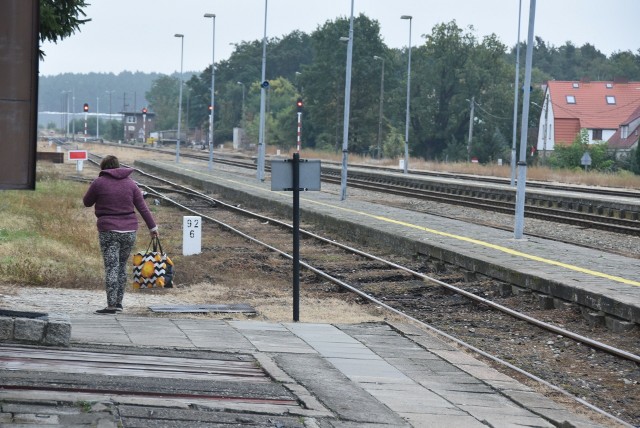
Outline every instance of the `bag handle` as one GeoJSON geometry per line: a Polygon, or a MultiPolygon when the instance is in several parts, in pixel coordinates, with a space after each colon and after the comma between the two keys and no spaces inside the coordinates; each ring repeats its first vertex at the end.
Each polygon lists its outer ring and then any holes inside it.
{"type": "MultiPolygon", "coordinates": [[[[156,252],[159,250],[160,254],[164,254],[160,240],[158,236],[153,236],[149,245],[150,248],[153,244],[153,251],[156,252]]],[[[147,251],[148,253],[148,248],[147,251]]]]}

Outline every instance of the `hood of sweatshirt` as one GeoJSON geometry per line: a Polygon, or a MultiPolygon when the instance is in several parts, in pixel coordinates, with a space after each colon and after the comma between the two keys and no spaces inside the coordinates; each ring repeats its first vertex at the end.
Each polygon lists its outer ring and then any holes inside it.
{"type": "Polygon", "coordinates": [[[130,168],[120,167],[121,168],[107,169],[100,171],[99,176],[107,176],[111,177],[115,179],[123,179],[129,177],[133,173],[134,169],[130,168]]]}

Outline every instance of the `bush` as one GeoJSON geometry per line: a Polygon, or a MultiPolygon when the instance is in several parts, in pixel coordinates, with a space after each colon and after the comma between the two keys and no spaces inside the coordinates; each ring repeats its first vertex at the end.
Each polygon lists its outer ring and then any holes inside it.
{"type": "Polygon", "coordinates": [[[596,144],[588,144],[588,131],[585,129],[581,129],[580,133],[570,146],[556,145],[553,153],[549,159],[549,163],[552,167],[570,169],[580,169],[584,168],[581,161],[585,153],[589,153],[591,160],[591,164],[588,169],[606,172],[612,172],[619,169],[614,155],[610,154],[606,143],[596,144]]]}

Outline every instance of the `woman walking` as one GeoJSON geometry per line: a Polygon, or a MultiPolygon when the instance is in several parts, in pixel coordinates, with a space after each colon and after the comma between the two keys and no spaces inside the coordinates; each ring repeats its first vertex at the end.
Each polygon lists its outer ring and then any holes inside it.
{"type": "Polygon", "coordinates": [[[127,274],[128,260],[135,242],[138,223],[134,208],[140,213],[153,238],[158,236],[158,228],[138,186],[129,176],[134,170],[130,168],[120,167],[118,158],[110,155],[104,157],[100,165],[101,169],[98,178],[93,181],[83,198],[83,202],[86,207],[95,206],[95,214],[97,218],[97,227],[99,234],[99,242],[103,257],[105,270],[105,282],[107,298],[107,308],[96,310],[97,314],[113,314],[123,310],[122,302],[127,281],[127,274]]]}

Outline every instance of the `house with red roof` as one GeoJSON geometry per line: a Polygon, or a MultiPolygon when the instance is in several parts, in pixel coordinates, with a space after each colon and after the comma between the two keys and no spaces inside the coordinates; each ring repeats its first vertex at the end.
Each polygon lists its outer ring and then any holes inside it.
{"type": "MultiPolygon", "coordinates": [[[[633,135],[638,130],[636,121],[640,116],[640,82],[594,81],[549,81],[546,88],[544,102],[541,109],[537,149],[540,156],[548,156],[556,145],[571,145],[582,128],[588,130],[589,144],[608,142],[616,135],[615,142],[621,148],[627,144],[633,135]],[[626,129],[623,134],[623,128],[626,123],[626,129]]],[[[624,149],[627,153],[632,148],[628,147],[624,149]]]]}

